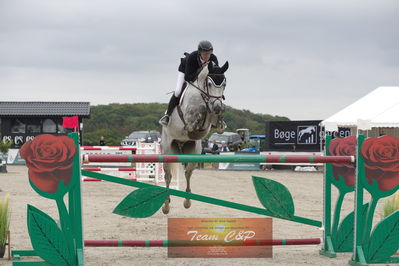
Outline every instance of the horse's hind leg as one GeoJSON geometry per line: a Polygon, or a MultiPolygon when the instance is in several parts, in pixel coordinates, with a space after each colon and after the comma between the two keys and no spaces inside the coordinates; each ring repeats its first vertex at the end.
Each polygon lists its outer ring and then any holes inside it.
{"type": "MultiPolygon", "coordinates": [[[[165,176],[164,176],[167,189],[168,188],[169,188],[171,181],[172,177],[171,172],[171,165],[165,163],[164,166],[164,170],[165,176]]],[[[162,208],[162,210],[164,214],[168,214],[170,210],[170,194],[165,201],[164,205],[162,208]]]]}
{"type": "MultiPolygon", "coordinates": [[[[190,193],[191,192],[190,181],[191,176],[193,172],[196,167],[197,163],[188,163],[185,168],[186,186],[186,192],[190,193]]],[[[191,204],[191,200],[187,198],[186,198],[184,202],[184,207],[186,208],[190,208],[191,204]]]]}

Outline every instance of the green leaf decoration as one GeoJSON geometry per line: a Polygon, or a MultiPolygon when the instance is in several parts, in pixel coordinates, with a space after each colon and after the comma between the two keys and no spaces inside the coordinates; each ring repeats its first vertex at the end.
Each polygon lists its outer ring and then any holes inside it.
{"type": "Polygon", "coordinates": [[[265,178],[253,176],[253,181],[254,185],[258,198],[265,209],[269,211],[275,215],[279,217],[289,218],[289,219],[293,218],[295,209],[293,199],[288,189],[283,185],[275,181],[265,178]]]}
{"type": "Polygon", "coordinates": [[[118,205],[113,211],[113,213],[124,216],[135,218],[144,218],[149,217],[159,210],[167,198],[169,194],[168,189],[160,187],[150,187],[138,189],[132,192],[121,201],[118,205]]]}
{"type": "Polygon", "coordinates": [[[54,220],[49,216],[35,207],[28,205],[28,229],[31,240],[32,246],[39,256],[46,261],[52,264],[57,265],[73,265],[70,252],[73,248],[68,247],[67,241],[63,233],[58,226],[54,220]]]}
{"type": "Polygon", "coordinates": [[[398,251],[399,245],[399,211],[396,212],[387,217],[379,223],[378,223],[373,231],[366,253],[367,262],[371,263],[374,261],[379,261],[384,260],[390,257],[398,251]]]}
{"type": "Polygon", "coordinates": [[[346,216],[343,220],[339,227],[334,244],[334,249],[338,252],[350,252],[353,250],[354,232],[354,212],[352,212],[346,216]]]}
{"type": "MultiPolygon", "coordinates": [[[[347,215],[342,221],[337,232],[336,237],[334,237],[334,249],[338,252],[350,252],[353,250],[354,232],[354,211],[353,211],[347,215]]],[[[365,220],[369,203],[367,203],[363,205],[362,212],[362,219],[365,220]]]]}

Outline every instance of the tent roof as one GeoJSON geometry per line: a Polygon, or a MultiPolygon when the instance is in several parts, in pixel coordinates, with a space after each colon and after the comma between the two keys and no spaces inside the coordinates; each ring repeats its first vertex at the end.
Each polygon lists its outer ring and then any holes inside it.
{"type": "Polygon", "coordinates": [[[399,103],[397,103],[397,104],[389,108],[383,112],[372,119],[371,122],[374,127],[398,127],[399,113],[399,103]]]}
{"type": "Polygon", "coordinates": [[[335,129],[339,126],[356,126],[361,128],[360,121],[366,121],[367,126],[372,127],[399,127],[399,87],[379,87],[365,96],[328,118],[320,123],[325,126],[327,130],[331,129],[335,129]]]}

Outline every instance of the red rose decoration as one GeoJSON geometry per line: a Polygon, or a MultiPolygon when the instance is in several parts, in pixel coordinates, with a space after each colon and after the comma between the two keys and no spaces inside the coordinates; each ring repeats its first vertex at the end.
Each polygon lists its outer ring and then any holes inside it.
{"type": "MultiPolygon", "coordinates": [[[[355,136],[352,136],[344,138],[336,138],[331,141],[328,151],[330,155],[335,156],[355,156],[357,144],[357,140],[355,136]]],[[[355,165],[347,163],[332,163],[333,173],[334,178],[338,181],[340,180],[340,176],[342,176],[346,185],[349,186],[355,186],[355,165]]]]}
{"type": "Polygon", "coordinates": [[[367,183],[372,184],[372,179],[376,180],[381,191],[385,191],[390,190],[399,185],[399,140],[394,137],[387,136],[376,138],[369,138],[364,141],[361,150],[361,154],[364,158],[366,179],[367,178],[367,183]]]}
{"type": "Polygon", "coordinates": [[[33,140],[28,142],[23,145],[20,151],[21,157],[26,160],[26,164],[29,169],[29,177],[32,183],[39,189],[49,193],[53,193],[57,191],[59,181],[64,180],[64,185],[68,185],[72,175],[72,170],[73,158],[76,153],[76,147],[73,140],[65,136],[56,136],[45,134],[37,137],[33,140]]]}

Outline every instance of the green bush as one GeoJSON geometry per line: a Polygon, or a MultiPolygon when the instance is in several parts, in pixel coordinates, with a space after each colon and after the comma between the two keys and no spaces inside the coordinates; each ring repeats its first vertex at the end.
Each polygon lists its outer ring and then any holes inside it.
{"type": "Polygon", "coordinates": [[[10,141],[2,141],[1,139],[0,144],[0,152],[4,154],[7,154],[13,143],[10,139],[10,141]]]}

